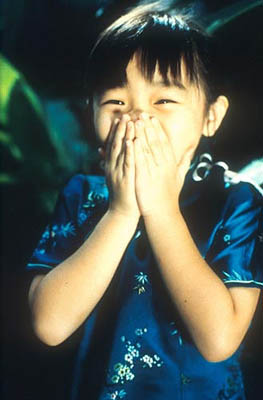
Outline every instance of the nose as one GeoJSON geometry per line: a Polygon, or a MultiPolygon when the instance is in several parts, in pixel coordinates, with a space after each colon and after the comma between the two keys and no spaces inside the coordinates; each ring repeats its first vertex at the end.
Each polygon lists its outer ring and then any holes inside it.
{"type": "Polygon", "coordinates": [[[144,112],[146,111],[141,108],[136,108],[138,109],[134,109],[132,110],[128,113],[132,121],[136,121],[143,112],[144,112]]]}

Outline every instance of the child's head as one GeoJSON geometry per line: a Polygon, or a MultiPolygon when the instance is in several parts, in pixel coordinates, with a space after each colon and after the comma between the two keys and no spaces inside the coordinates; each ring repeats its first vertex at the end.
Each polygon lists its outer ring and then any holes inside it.
{"type": "Polygon", "coordinates": [[[210,39],[202,29],[191,21],[188,17],[169,13],[151,11],[149,6],[136,8],[117,20],[108,28],[101,35],[91,54],[88,75],[88,86],[89,98],[93,105],[95,128],[100,140],[105,141],[114,119],[126,113],[135,119],[143,112],[149,115],[155,115],[160,121],[167,133],[174,131],[174,137],[178,144],[178,135],[185,137],[186,132],[191,136],[188,144],[197,145],[202,134],[212,136],[219,125],[227,108],[227,100],[222,95],[218,97],[210,55],[211,44],[210,39]],[[176,136],[176,129],[184,127],[176,136]]]}

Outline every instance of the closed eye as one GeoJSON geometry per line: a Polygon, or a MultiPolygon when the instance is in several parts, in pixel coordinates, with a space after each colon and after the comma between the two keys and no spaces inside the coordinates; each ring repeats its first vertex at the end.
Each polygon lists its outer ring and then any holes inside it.
{"type": "Polygon", "coordinates": [[[102,103],[102,105],[111,104],[118,105],[122,106],[126,104],[124,102],[120,100],[111,99],[109,100],[108,100],[102,103]]]}
{"type": "Polygon", "coordinates": [[[156,102],[154,103],[157,104],[165,104],[172,103],[177,104],[178,102],[174,100],[170,99],[161,99],[156,102]]]}

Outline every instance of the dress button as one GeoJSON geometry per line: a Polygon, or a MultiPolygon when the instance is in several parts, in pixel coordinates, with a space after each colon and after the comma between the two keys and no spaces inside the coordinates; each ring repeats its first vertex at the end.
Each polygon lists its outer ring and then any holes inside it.
{"type": "Polygon", "coordinates": [[[191,379],[183,374],[181,374],[181,381],[183,385],[187,385],[187,384],[191,383],[191,379]]]}

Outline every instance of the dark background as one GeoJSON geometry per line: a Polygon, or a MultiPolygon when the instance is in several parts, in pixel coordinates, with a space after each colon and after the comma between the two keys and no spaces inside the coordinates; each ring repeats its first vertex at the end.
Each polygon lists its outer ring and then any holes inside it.
{"type": "MultiPolygon", "coordinates": [[[[3,142],[0,143],[2,169],[8,173],[10,180],[0,181],[1,199],[1,302],[2,394],[4,400],[66,399],[70,382],[73,358],[81,332],[79,331],[63,344],[54,348],[45,346],[35,338],[31,326],[26,298],[30,277],[25,274],[24,267],[34,248],[42,231],[48,220],[58,191],[72,174],[79,171],[87,172],[96,171],[96,158],[87,128],[83,94],[83,76],[88,52],[100,29],[128,6],[137,3],[131,0],[56,0],[0,0],[1,11],[0,28],[2,53],[15,69],[22,74],[39,99],[47,124],[37,118],[19,82],[13,87],[8,110],[8,123],[0,126],[9,137],[14,138],[24,155],[22,161],[16,159],[3,142]]],[[[230,109],[216,144],[216,157],[227,161],[233,169],[238,170],[254,159],[263,156],[262,107],[263,80],[262,75],[263,67],[262,6],[256,6],[245,12],[240,12],[254,1],[203,1],[194,1],[196,10],[207,25],[216,20],[220,26],[214,33],[222,44],[218,57],[218,66],[225,79],[222,86],[230,99],[230,109]]],[[[259,391],[262,374],[263,331],[262,326],[262,303],[260,303],[252,328],[248,334],[243,364],[248,399],[257,400],[263,398],[259,391]]],[[[189,1],[177,2],[188,5],[189,1]]]]}

